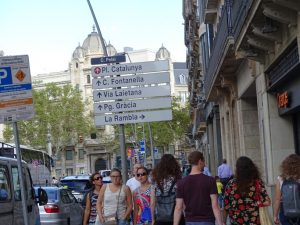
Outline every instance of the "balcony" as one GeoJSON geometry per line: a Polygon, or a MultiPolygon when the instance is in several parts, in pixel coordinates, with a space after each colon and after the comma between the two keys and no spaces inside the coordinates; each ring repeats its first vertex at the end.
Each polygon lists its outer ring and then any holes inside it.
{"type": "Polygon", "coordinates": [[[204,88],[206,99],[210,100],[214,100],[215,97],[212,92],[214,86],[218,86],[220,82],[218,78],[219,73],[222,72],[222,76],[234,76],[236,70],[242,59],[237,59],[234,52],[234,46],[235,42],[240,35],[252,5],[253,1],[254,0],[240,1],[227,0],[226,3],[222,9],[221,17],[215,38],[213,44],[213,49],[211,53],[208,65],[207,71],[204,78],[204,88]]]}
{"type": "Polygon", "coordinates": [[[205,9],[204,16],[204,22],[207,24],[213,24],[215,19],[217,15],[218,9],[217,11],[218,4],[218,0],[204,0],[204,5],[205,9]]]}
{"type": "Polygon", "coordinates": [[[220,68],[223,63],[225,55],[226,55],[228,50],[233,44],[233,37],[228,26],[228,20],[231,20],[226,10],[226,7],[223,7],[221,18],[218,28],[218,31],[214,40],[213,44],[213,48],[209,61],[208,65],[207,72],[204,78],[204,89],[206,98],[209,99],[210,93],[219,72],[220,68]]]}

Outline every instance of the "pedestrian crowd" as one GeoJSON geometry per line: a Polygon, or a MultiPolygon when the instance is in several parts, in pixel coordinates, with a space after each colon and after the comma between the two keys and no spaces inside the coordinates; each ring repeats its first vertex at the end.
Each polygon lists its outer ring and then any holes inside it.
{"type": "Polygon", "coordinates": [[[92,190],[85,196],[85,208],[83,225],[193,225],[227,225],[229,220],[231,225],[255,225],[259,224],[266,225],[276,224],[289,225],[300,225],[300,156],[295,154],[289,155],[280,165],[280,174],[277,179],[273,204],[274,218],[269,217],[269,209],[272,203],[266,187],[256,164],[248,157],[242,156],[237,159],[234,170],[227,163],[225,158],[217,169],[217,176],[213,177],[205,163],[204,155],[198,151],[194,151],[189,154],[188,159],[190,167],[182,170],[172,154],[164,154],[159,162],[149,175],[149,170],[140,164],[134,164],[132,172],[133,176],[123,185],[121,171],[115,168],[110,172],[111,183],[103,185],[102,178],[98,173],[92,174],[90,180],[93,186],[92,190]]]}

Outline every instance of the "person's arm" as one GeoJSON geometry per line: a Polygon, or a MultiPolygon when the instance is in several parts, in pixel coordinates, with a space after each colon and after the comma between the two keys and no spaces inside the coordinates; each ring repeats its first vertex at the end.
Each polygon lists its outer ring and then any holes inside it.
{"type": "Polygon", "coordinates": [[[176,198],[176,205],[174,211],[173,225],[179,225],[181,219],[183,208],[183,199],[181,198],[176,198]]]}
{"type": "Polygon", "coordinates": [[[124,189],[126,196],[126,211],[124,216],[124,220],[130,219],[129,218],[133,207],[132,200],[132,195],[130,190],[128,186],[125,186],[124,189]]]}
{"type": "Polygon", "coordinates": [[[223,224],[222,221],[221,212],[219,207],[217,198],[217,194],[211,194],[210,196],[211,200],[212,208],[214,215],[216,219],[216,223],[217,225],[221,225],[223,224]]]}
{"type": "Polygon", "coordinates": [[[134,208],[133,211],[134,209],[133,216],[133,224],[136,225],[137,221],[138,210],[139,210],[138,206],[136,202],[136,195],[137,194],[133,193],[133,204],[134,208]]]}
{"type": "Polygon", "coordinates": [[[90,212],[91,206],[90,197],[90,193],[87,193],[86,200],[86,202],[84,214],[83,225],[87,225],[88,223],[90,212]]]}
{"type": "Polygon", "coordinates": [[[274,206],[274,222],[275,224],[279,224],[279,213],[281,197],[280,183],[278,179],[277,180],[275,188],[274,206]]]}
{"type": "Polygon", "coordinates": [[[154,186],[152,186],[151,191],[150,205],[151,209],[152,223],[152,225],[156,224],[155,223],[155,206],[156,202],[155,195],[155,190],[154,186]]]}
{"type": "Polygon", "coordinates": [[[99,218],[100,222],[103,224],[104,222],[103,207],[104,194],[106,187],[106,185],[103,185],[100,190],[97,201],[96,206],[97,211],[99,218]]]}

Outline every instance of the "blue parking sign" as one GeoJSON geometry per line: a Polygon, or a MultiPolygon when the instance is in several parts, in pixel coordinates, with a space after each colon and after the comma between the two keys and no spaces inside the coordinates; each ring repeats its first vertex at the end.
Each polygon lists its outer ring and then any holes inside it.
{"type": "Polygon", "coordinates": [[[11,67],[0,67],[0,85],[9,85],[13,84],[11,69],[11,67]]]}

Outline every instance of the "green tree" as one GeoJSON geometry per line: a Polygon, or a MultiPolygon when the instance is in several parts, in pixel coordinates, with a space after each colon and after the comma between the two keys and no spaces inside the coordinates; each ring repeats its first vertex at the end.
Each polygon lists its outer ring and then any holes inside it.
{"type": "MultiPolygon", "coordinates": [[[[79,135],[85,136],[95,129],[92,125],[92,122],[84,107],[88,104],[82,101],[81,93],[70,85],[66,85],[62,87],[57,86],[54,84],[47,84],[44,89],[37,90],[33,90],[33,94],[34,106],[36,114],[32,120],[18,122],[20,143],[23,144],[39,148],[45,148],[47,141],[47,135],[51,133],[51,139],[52,147],[58,151],[69,145],[77,144],[79,135]]],[[[12,141],[12,126],[6,126],[4,133],[5,141],[12,141]]]]}
{"type": "MultiPolygon", "coordinates": [[[[188,110],[188,106],[182,107],[178,104],[178,99],[173,96],[172,105],[172,113],[173,119],[170,121],[151,122],[150,125],[152,130],[153,142],[154,146],[162,146],[165,150],[170,145],[174,144],[176,141],[184,138],[187,131],[190,123],[190,119],[188,110]]],[[[143,124],[127,124],[125,127],[125,131],[128,142],[130,142],[130,137],[134,137],[131,139],[136,139],[136,143],[140,140],[145,136],[147,147],[150,147],[149,131],[147,123],[143,124]]]]}

